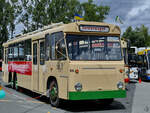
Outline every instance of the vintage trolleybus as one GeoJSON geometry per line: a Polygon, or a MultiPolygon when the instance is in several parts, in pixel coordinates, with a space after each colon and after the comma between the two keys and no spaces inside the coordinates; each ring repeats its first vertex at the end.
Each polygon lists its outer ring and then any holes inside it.
{"type": "Polygon", "coordinates": [[[13,86],[15,89],[17,81],[18,86],[26,88],[30,90],[38,93],[47,95],[49,98],[52,106],[58,106],[61,99],[72,100],[96,100],[100,99],[113,100],[113,98],[124,98],[126,95],[124,80],[124,61],[122,55],[120,40],[120,28],[117,26],[109,24],[97,22],[76,22],[67,24],[59,23],[48,26],[36,31],[16,37],[7,41],[7,42],[3,44],[4,50],[5,59],[3,63],[3,68],[4,74],[3,78],[5,82],[13,82],[13,86]]]}

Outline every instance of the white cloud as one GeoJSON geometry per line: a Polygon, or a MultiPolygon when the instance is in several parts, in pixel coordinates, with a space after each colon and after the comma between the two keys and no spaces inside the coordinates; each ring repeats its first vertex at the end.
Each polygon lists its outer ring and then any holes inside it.
{"type": "Polygon", "coordinates": [[[142,14],[145,10],[149,8],[150,4],[149,0],[145,0],[144,2],[143,0],[143,4],[132,8],[128,13],[127,15],[127,19],[129,19],[138,15],[142,14]]]}

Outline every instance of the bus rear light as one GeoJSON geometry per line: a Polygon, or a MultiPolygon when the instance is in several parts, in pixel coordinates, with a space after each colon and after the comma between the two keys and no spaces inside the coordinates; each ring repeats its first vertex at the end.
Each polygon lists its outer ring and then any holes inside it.
{"type": "Polygon", "coordinates": [[[79,73],[79,70],[77,69],[76,68],[75,73],[79,73]]]}
{"type": "Polygon", "coordinates": [[[125,78],[124,81],[125,83],[129,83],[129,78],[125,78]]]}

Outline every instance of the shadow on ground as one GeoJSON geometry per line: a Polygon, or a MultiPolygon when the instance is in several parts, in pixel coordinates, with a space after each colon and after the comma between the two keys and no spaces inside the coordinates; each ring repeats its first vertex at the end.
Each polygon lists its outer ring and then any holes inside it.
{"type": "Polygon", "coordinates": [[[125,106],[121,103],[120,102],[115,100],[112,104],[108,105],[97,101],[68,101],[64,103],[66,104],[62,104],[64,105],[59,108],[61,109],[72,112],[84,112],[89,111],[87,112],[92,111],[98,111],[113,110],[121,110],[125,109],[125,106]]]}
{"type": "MultiPolygon", "coordinates": [[[[109,111],[109,109],[111,113],[111,110],[120,110],[127,111],[129,113],[131,112],[132,105],[136,82],[132,82],[127,85],[127,97],[122,99],[115,99],[112,104],[108,105],[107,105],[100,101],[63,101],[62,106],[61,106],[57,109],[61,109],[65,111],[72,112],[84,112],[89,111],[87,112],[92,111],[109,111]]],[[[35,98],[37,97],[41,96],[40,95],[36,93],[30,91],[26,89],[22,88],[20,88],[20,86],[18,91],[23,94],[29,96],[29,100],[30,99],[32,100],[33,98],[40,101],[46,103],[44,104],[49,104],[49,99],[47,97],[43,96],[39,98],[35,98]]],[[[9,86],[5,86],[8,87],[9,89],[9,86]]]]}

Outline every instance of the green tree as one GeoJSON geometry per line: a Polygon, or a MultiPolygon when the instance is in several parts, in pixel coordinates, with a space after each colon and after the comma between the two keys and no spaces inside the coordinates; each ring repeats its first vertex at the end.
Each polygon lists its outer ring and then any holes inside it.
{"type": "Polygon", "coordinates": [[[38,29],[44,26],[44,25],[48,25],[52,23],[64,22],[65,23],[73,22],[74,20],[74,15],[77,13],[83,16],[85,21],[103,21],[106,17],[104,16],[108,15],[109,9],[109,7],[107,6],[98,6],[92,2],[94,1],[92,0],[87,1],[89,2],[80,3],[78,0],[23,0],[23,4],[25,1],[25,5],[21,6],[23,7],[23,12],[24,12],[21,17],[20,22],[24,24],[25,28],[24,33],[38,29]],[[29,20],[31,21],[29,25],[29,20]]]}
{"type": "Polygon", "coordinates": [[[110,8],[107,6],[99,6],[93,3],[93,0],[87,0],[89,1],[81,4],[82,6],[83,12],[84,20],[89,21],[97,21],[102,22],[106,17],[106,15],[108,15],[110,8]]]}
{"type": "Polygon", "coordinates": [[[30,5],[30,1],[28,0],[22,0],[22,4],[20,5],[21,9],[21,13],[22,12],[19,19],[18,23],[23,23],[24,27],[23,31],[21,32],[26,33],[32,31],[31,28],[31,23],[30,25],[31,20],[32,10],[33,9],[32,4],[32,0],[30,5]]]}
{"type": "Polygon", "coordinates": [[[137,27],[133,30],[131,26],[129,26],[126,30],[123,35],[123,37],[129,40],[130,40],[131,46],[144,47],[150,46],[150,37],[148,33],[148,28],[143,25],[141,27],[137,27]]]}
{"type": "Polygon", "coordinates": [[[45,0],[34,0],[34,6],[32,10],[32,19],[33,23],[32,24],[33,30],[37,29],[41,27],[46,24],[47,18],[47,13],[46,9],[47,1],[45,0]]]}
{"type": "Polygon", "coordinates": [[[18,9],[18,3],[17,5],[18,1],[16,0],[10,0],[8,1],[4,0],[0,0],[0,51],[1,49],[0,54],[0,58],[2,58],[2,45],[4,41],[5,43],[8,39],[8,37],[11,37],[12,39],[15,28],[15,19],[16,19],[18,12],[19,14],[18,9]]]}
{"type": "Polygon", "coordinates": [[[48,25],[52,23],[55,23],[63,21],[65,23],[71,22],[73,20],[74,16],[75,13],[79,13],[80,7],[80,2],[76,0],[50,0],[52,1],[46,0],[30,0],[32,1],[27,0],[23,0],[23,3],[25,4],[22,5],[23,9],[22,9],[24,13],[22,13],[22,16],[20,18],[20,22],[24,24],[25,28],[23,32],[25,33],[31,31],[38,29],[44,26],[44,25],[48,25]],[[29,20],[31,21],[29,25],[29,20]]]}

